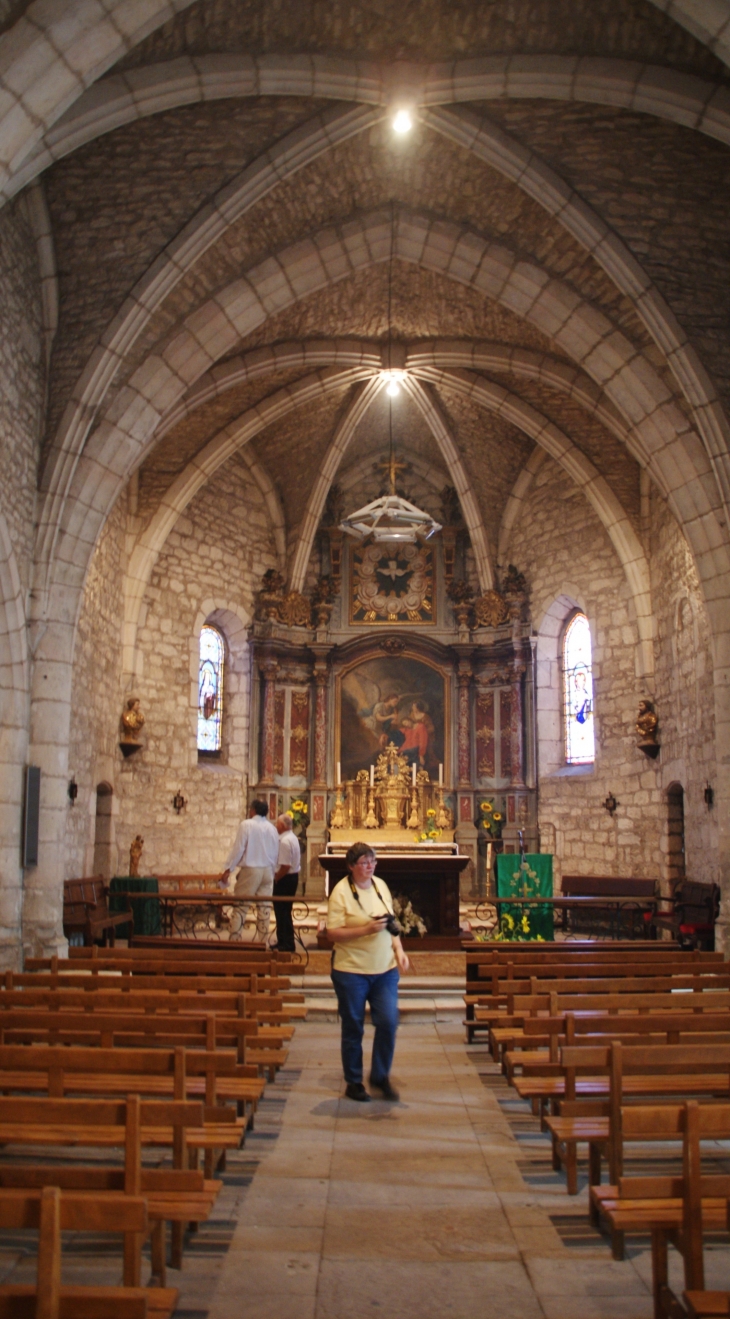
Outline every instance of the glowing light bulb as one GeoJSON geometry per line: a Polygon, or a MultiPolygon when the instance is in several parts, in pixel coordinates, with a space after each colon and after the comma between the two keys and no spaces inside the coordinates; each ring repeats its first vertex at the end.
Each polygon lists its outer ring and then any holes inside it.
{"type": "Polygon", "coordinates": [[[386,392],[390,398],[394,398],[398,396],[400,392],[400,385],[395,377],[391,377],[387,386],[386,387],[386,392]]]}
{"type": "Polygon", "coordinates": [[[400,135],[404,135],[412,130],[413,122],[410,112],[404,109],[400,109],[395,115],[392,124],[394,131],[400,135]]]}

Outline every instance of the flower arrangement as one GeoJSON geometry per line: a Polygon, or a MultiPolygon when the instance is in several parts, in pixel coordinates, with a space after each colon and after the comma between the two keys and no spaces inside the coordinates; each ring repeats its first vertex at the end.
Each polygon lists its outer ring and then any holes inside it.
{"type": "Polygon", "coordinates": [[[416,842],[425,842],[436,841],[441,835],[441,830],[436,828],[436,819],[437,813],[435,809],[429,808],[426,812],[426,826],[423,831],[415,834],[414,837],[416,842]]]}
{"type": "Polygon", "coordinates": [[[495,809],[493,801],[485,800],[480,803],[481,823],[486,830],[490,833],[493,838],[500,838],[503,821],[503,817],[501,813],[495,809]]]}
{"type": "Polygon", "coordinates": [[[295,799],[285,813],[293,820],[293,829],[306,828],[308,821],[308,808],[305,802],[300,799],[295,799]]]}
{"type": "MultiPolygon", "coordinates": [[[[498,932],[492,934],[488,937],[495,941],[505,941],[509,942],[520,941],[528,941],[531,937],[529,920],[526,913],[517,922],[508,912],[500,917],[498,932]]],[[[541,935],[536,935],[535,941],[544,941],[541,935]]]]}
{"type": "Polygon", "coordinates": [[[416,934],[423,938],[427,932],[427,927],[420,915],[414,911],[411,901],[402,896],[398,895],[393,897],[393,904],[394,912],[403,930],[404,936],[416,934]]]}

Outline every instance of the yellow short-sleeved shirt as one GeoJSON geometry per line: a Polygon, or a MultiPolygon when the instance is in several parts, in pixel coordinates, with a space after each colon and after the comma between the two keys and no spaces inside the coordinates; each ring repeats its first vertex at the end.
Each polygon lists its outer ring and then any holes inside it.
{"type": "MultiPolygon", "coordinates": [[[[393,913],[392,897],[387,886],[379,877],[373,877],[373,884],[367,889],[358,889],[359,903],[352,893],[347,876],[336,884],[329,897],[327,921],[328,930],[367,924],[373,918],[385,914],[384,902],[389,912],[393,913]],[[383,903],[378,896],[378,891],[382,895],[383,903]]],[[[334,970],[368,975],[379,974],[391,970],[396,964],[391,935],[384,930],[378,933],[336,945],[334,959],[334,970]]]]}

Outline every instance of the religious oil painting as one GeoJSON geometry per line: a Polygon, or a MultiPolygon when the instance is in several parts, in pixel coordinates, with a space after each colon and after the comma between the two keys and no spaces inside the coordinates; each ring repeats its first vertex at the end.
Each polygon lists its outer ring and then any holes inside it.
{"type": "Polygon", "coordinates": [[[352,574],[350,623],[417,625],[435,623],[434,578],[433,550],[428,546],[417,544],[377,543],[367,541],[353,548],[351,555],[352,574]]]}
{"type": "Polygon", "coordinates": [[[359,770],[367,770],[389,743],[394,743],[404,757],[419,770],[425,769],[434,783],[438,778],[438,767],[445,762],[445,727],[448,716],[448,686],[443,672],[422,660],[405,655],[379,656],[362,661],[342,675],[339,685],[338,758],[341,763],[343,780],[353,780],[359,770]]]}

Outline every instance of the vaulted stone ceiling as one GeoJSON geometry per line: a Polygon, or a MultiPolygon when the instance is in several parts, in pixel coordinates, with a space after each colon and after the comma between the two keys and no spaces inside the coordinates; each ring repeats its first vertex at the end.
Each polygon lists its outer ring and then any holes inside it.
{"type": "Polygon", "coordinates": [[[58,313],[50,366],[41,541],[80,571],[112,505],[137,472],[137,598],[176,518],[199,489],[245,451],[268,496],[287,575],[300,587],[329,481],[365,486],[389,439],[382,370],[390,362],[407,372],[393,409],[395,444],[431,477],[458,487],[484,587],[496,579],[515,503],[541,452],[593,504],[621,557],[640,614],[645,568],[640,515],[640,471],[643,466],[682,523],[699,559],[725,522],[730,371],[723,308],[730,304],[730,252],[726,223],[730,200],[730,82],[718,26],[714,54],[689,31],[681,7],[636,0],[484,0],[404,3],[196,0],[135,44],[36,142],[18,172],[27,183],[39,173],[54,250],[58,313]],[[413,110],[412,132],[393,134],[393,110],[402,103],[413,110]]]}

